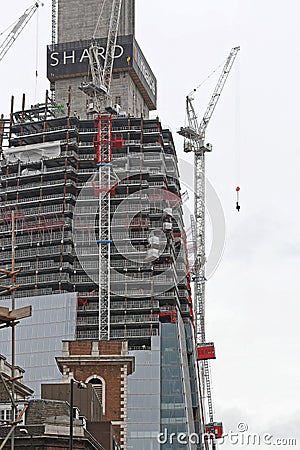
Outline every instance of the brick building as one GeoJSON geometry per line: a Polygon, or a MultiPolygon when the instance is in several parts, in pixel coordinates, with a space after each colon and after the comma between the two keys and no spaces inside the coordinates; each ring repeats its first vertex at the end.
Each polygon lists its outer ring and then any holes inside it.
{"type": "MultiPolygon", "coordinates": [[[[14,397],[17,408],[17,417],[22,412],[22,417],[14,431],[14,447],[22,449],[68,449],[70,434],[70,383],[51,384],[42,386],[42,400],[32,400],[33,391],[23,383],[24,369],[15,366],[13,377],[12,368],[4,356],[0,355],[0,440],[7,438],[13,424],[11,420],[12,414],[11,394],[12,386],[11,381],[14,377],[14,397]]],[[[73,450],[116,450],[120,449],[114,428],[110,422],[102,420],[102,407],[99,394],[99,390],[95,389],[93,383],[88,383],[87,389],[80,390],[75,388],[73,390],[74,395],[73,412],[73,450]]],[[[11,442],[9,437],[4,449],[11,448],[11,442]]],[[[99,374],[99,370],[94,367],[94,371],[99,374]]],[[[116,376],[114,369],[110,375],[116,376]]],[[[116,410],[118,405],[114,401],[114,407],[116,410]]],[[[79,353],[78,345],[75,354],[79,353]]]]}
{"type": "MultiPolygon", "coordinates": [[[[117,439],[120,444],[121,449],[127,449],[127,412],[128,376],[134,372],[135,366],[135,361],[134,357],[128,355],[128,346],[126,341],[112,341],[108,342],[94,341],[75,341],[73,342],[64,342],[63,356],[57,358],[57,363],[59,368],[63,375],[63,382],[68,383],[71,378],[82,381],[93,386],[98,395],[102,406],[102,420],[111,423],[115,430],[117,439]]],[[[46,395],[47,386],[44,386],[42,392],[46,395]]]]}

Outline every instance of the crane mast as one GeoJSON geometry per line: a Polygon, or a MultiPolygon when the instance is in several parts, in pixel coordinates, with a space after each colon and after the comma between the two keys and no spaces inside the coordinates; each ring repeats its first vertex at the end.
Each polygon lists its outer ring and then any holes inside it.
{"type": "MultiPolygon", "coordinates": [[[[57,0],[52,0],[51,16],[52,18],[51,37],[51,41],[53,47],[57,42],[57,0]]],[[[55,103],[56,97],[55,86],[55,82],[50,82],[51,98],[51,99],[54,105],[55,103]]]]}
{"type": "Polygon", "coordinates": [[[32,6],[25,10],[25,12],[20,17],[17,22],[4,41],[0,46],[0,61],[2,60],[19,35],[25,27],[30,20],[31,18],[37,10],[39,6],[43,6],[44,5],[40,1],[36,1],[32,6]]]}
{"type": "MultiPolygon", "coordinates": [[[[113,0],[112,3],[105,58],[103,67],[99,59],[99,49],[96,39],[92,39],[89,49],[89,64],[91,79],[81,84],[80,88],[88,97],[88,106],[87,113],[96,113],[95,124],[97,134],[94,140],[95,158],[97,169],[93,183],[94,191],[98,201],[98,264],[98,278],[99,292],[98,296],[99,312],[99,340],[110,340],[110,257],[111,231],[110,204],[110,196],[118,182],[112,167],[112,148],[122,146],[122,139],[117,140],[112,138],[112,115],[113,111],[110,90],[116,44],[122,4],[122,0],[113,0]]],[[[104,7],[104,2],[99,19],[104,7]]]]}
{"type": "MultiPolygon", "coordinates": [[[[202,120],[199,125],[193,103],[192,93],[186,97],[186,110],[188,121],[188,126],[180,128],[179,134],[184,137],[184,152],[194,152],[194,212],[195,220],[191,221],[193,237],[196,251],[194,269],[194,289],[196,312],[196,336],[199,378],[203,379],[205,383],[208,411],[209,423],[205,431],[208,432],[212,431],[215,434],[213,406],[212,402],[209,359],[215,358],[214,349],[213,344],[206,344],[205,325],[205,287],[206,283],[205,270],[206,257],[205,246],[205,203],[206,199],[205,192],[205,152],[212,152],[212,145],[204,143],[206,130],[217,104],[240,47],[233,47],[230,52],[202,120]]],[[[212,447],[215,448],[215,442],[212,438],[212,447]]]]}
{"type": "Polygon", "coordinates": [[[52,19],[52,24],[51,37],[52,37],[51,41],[52,45],[55,45],[57,41],[57,0],[52,0],[52,9],[51,13],[52,19]]]}

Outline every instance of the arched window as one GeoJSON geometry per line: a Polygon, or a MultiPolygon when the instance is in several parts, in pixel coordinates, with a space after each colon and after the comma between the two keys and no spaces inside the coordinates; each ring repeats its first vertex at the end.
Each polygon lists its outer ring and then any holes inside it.
{"type": "Polygon", "coordinates": [[[104,416],[105,414],[105,380],[101,377],[98,375],[93,375],[89,377],[88,377],[85,383],[89,383],[93,385],[94,389],[102,407],[102,412],[104,416]]]}

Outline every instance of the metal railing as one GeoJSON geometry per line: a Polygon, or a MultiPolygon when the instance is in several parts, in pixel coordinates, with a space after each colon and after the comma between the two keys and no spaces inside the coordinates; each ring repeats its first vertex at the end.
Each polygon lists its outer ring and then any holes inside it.
{"type": "Polygon", "coordinates": [[[110,265],[113,268],[148,268],[152,267],[152,263],[151,262],[147,263],[144,262],[143,258],[141,258],[141,261],[132,261],[125,259],[115,260],[111,260],[110,265]]]}
{"type": "Polygon", "coordinates": [[[130,180],[124,179],[118,184],[121,185],[139,185],[148,186],[149,184],[147,180],[130,180]]]}
{"type": "Polygon", "coordinates": [[[71,277],[72,283],[94,283],[89,276],[85,275],[72,275],[71,277]]]}
{"type": "Polygon", "coordinates": [[[111,330],[111,337],[114,338],[121,338],[136,337],[157,336],[158,334],[158,329],[154,328],[145,328],[141,329],[136,329],[116,330],[111,330]]]}
{"type": "Polygon", "coordinates": [[[77,311],[99,311],[99,309],[98,304],[97,304],[91,303],[93,304],[82,305],[79,304],[77,309],[79,310],[77,311]]]}
{"type": "Polygon", "coordinates": [[[69,281],[69,274],[62,272],[63,273],[51,274],[41,274],[29,276],[19,276],[18,280],[20,284],[20,285],[33,284],[45,282],[52,282],[69,281]]]}
{"type": "Polygon", "coordinates": [[[16,259],[20,258],[33,256],[55,255],[59,255],[61,252],[71,254],[72,252],[72,246],[70,245],[63,245],[65,246],[60,245],[60,246],[38,247],[34,249],[31,248],[27,249],[16,249],[16,259]]]}
{"type": "Polygon", "coordinates": [[[52,205],[48,205],[48,206],[43,205],[39,207],[27,208],[22,209],[21,212],[25,215],[23,216],[28,216],[33,215],[38,216],[50,213],[52,213],[73,212],[74,208],[74,206],[68,203],[65,206],[61,204],[52,205]]]}
{"type": "Polygon", "coordinates": [[[68,126],[69,125],[62,125],[64,126],[53,127],[49,127],[45,130],[44,130],[41,125],[41,129],[39,130],[30,131],[22,130],[24,131],[17,133],[13,133],[16,135],[15,136],[19,137],[31,135],[42,134],[48,134],[54,132],[61,131],[65,130],[67,132],[74,131],[78,132],[79,130],[77,126],[76,125],[72,125],[68,126]]]}
{"type": "Polygon", "coordinates": [[[159,320],[159,315],[157,314],[141,314],[131,315],[125,314],[127,315],[111,316],[111,322],[112,324],[125,323],[145,323],[158,322],[159,320]]]}
{"type": "Polygon", "coordinates": [[[10,205],[17,205],[22,203],[31,204],[29,203],[43,202],[47,200],[51,200],[54,199],[58,201],[66,200],[67,201],[71,199],[75,201],[76,201],[76,197],[72,194],[68,193],[64,194],[62,191],[61,193],[57,194],[42,195],[37,197],[31,197],[5,201],[5,206],[10,205]]]}
{"type": "Polygon", "coordinates": [[[22,185],[17,186],[17,185],[13,186],[9,186],[5,188],[4,187],[4,192],[20,191],[34,189],[34,188],[41,189],[45,189],[49,187],[56,186],[72,186],[76,187],[76,183],[71,180],[67,180],[66,183],[62,178],[61,180],[43,181],[42,180],[38,183],[30,183],[22,185]]]}
{"type": "Polygon", "coordinates": [[[99,331],[97,330],[77,330],[77,339],[94,339],[98,340],[99,338],[99,331]]]}
{"type": "Polygon", "coordinates": [[[114,247],[111,247],[111,252],[110,250],[111,255],[117,254],[121,252],[122,253],[126,255],[138,253],[143,254],[143,255],[147,253],[147,249],[145,249],[145,246],[135,246],[137,247],[129,246],[118,246],[118,248],[114,247]]]}
{"type": "Polygon", "coordinates": [[[128,131],[126,132],[135,131],[142,131],[142,130],[141,126],[135,126],[127,125],[129,126],[118,127],[114,127],[112,131],[114,132],[118,132],[119,131],[123,132],[128,131]]]}
{"type": "Polygon", "coordinates": [[[157,134],[161,134],[161,131],[157,128],[152,128],[146,129],[148,128],[143,128],[143,134],[153,134],[153,133],[157,134]]]}
{"type": "Polygon", "coordinates": [[[99,323],[99,319],[100,318],[92,316],[94,317],[77,317],[77,324],[80,325],[98,325],[99,323]]]}
{"type": "MultiPolygon", "coordinates": [[[[15,240],[17,245],[32,245],[38,243],[43,245],[47,244],[51,244],[53,241],[57,240],[64,241],[73,239],[72,233],[67,231],[63,232],[54,232],[47,230],[49,231],[42,233],[34,233],[17,235],[15,240]]],[[[9,237],[7,238],[3,238],[1,241],[2,246],[7,246],[11,244],[11,238],[9,237]]]]}
{"type": "Polygon", "coordinates": [[[152,309],[159,308],[159,303],[158,301],[154,301],[150,299],[149,301],[133,301],[124,299],[124,301],[111,302],[111,309],[114,310],[119,310],[119,309],[123,310],[130,309],[138,309],[136,310],[145,309],[152,309]]]}

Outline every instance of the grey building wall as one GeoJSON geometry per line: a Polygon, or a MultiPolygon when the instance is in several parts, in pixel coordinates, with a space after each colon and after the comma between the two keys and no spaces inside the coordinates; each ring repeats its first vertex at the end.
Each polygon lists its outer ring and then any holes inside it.
{"type": "Polygon", "coordinates": [[[135,117],[139,117],[143,116],[145,118],[149,118],[149,109],[146,104],[139,90],[134,82],[128,73],[114,73],[112,81],[111,90],[113,102],[120,104],[122,110],[127,112],[131,116],[135,117]]]}
{"type": "MultiPolygon", "coordinates": [[[[95,37],[106,37],[108,29],[112,1],[106,1],[103,11],[99,26],[95,32],[96,25],[103,6],[104,0],[58,0],[58,43],[75,41],[83,39],[89,39],[95,35],[95,37]]],[[[135,30],[135,0],[123,0],[119,29],[119,35],[125,35],[134,34],[135,30]]]]}
{"type": "MultiPolygon", "coordinates": [[[[34,390],[36,399],[40,397],[40,387],[41,383],[48,382],[56,383],[61,381],[61,375],[58,369],[54,358],[62,354],[62,340],[70,340],[75,339],[77,297],[75,293],[67,293],[52,295],[22,298],[16,299],[17,307],[32,305],[32,315],[30,318],[22,319],[21,323],[16,327],[16,364],[25,368],[24,383],[34,390]]],[[[0,353],[8,357],[9,361],[11,357],[11,329],[0,329],[0,353]]],[[[3,301],[2,305],[9,307],[11,301],[3,301]]]]}
{"type": "MultiPolygon", "coordinates": [[[[89,422],[100,422],[102,419],[102,407],[100,399],[92,385],[93,384],[87,383],[87,389],[80,389],[74,388],[73,393],[73,397],[74,407],[78,408],[80,412],[80,415],[85,417],[89,422]]],[[[52,400],[70,402],[70,392],[71,386],[70,382],[66,383],[59,382],[61,383],[46,383],[42,385],[41,391],[41,395],[42,399],[47,400],[52,400]]]]}
{"type": "MultiPolygon", "coordinates": [[[[113,74],[111,86],[112,103],[118,103],[121,107],[121,111],[124,111],[131,116],[148,118],[149,114],[149,110],[139,90],[129,74],[124,72],[113,74]]],[[[86,117],[86,107],[88,98],[79,88],[80,84],[85,80],[85,77],[76,77],[56,81],[56,100],[57,104],[63,105],[66,111],[67,107],[69,87],[71,90],[71,111],[82,119],[86,117]]]]}

